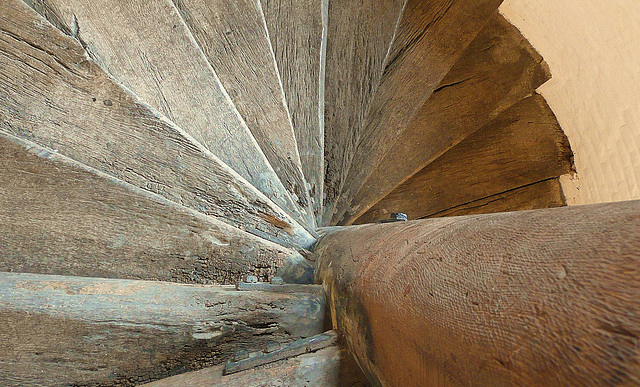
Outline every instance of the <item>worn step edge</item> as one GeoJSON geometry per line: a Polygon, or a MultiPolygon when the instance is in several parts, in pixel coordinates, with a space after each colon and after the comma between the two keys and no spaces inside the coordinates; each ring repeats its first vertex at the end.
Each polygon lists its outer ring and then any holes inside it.
{"type": "Polygon", "coordinates": [[[133,385],[159,379],[183,372],[223,363],[239,349],[253,351],[261,349],[270,341],[285,343],[322,333],[325,313],[323,296],[306,293],[287,294],[260,292],[237,292],[230,286],[188,285],[157,282],[8,273],[0,273],[0,361],[3,385],[133,385]]]}
{"type": "MultiPolygon", "coordinates": [[[[302,209],[293,199],[290,193],[284,186],[228,94],[215,71],[175,6],[170,0],[165,0],[166,5],[171,7],[175,12],[174,16],[177,23],[181,23],[183,28],[184,36],[191,44],[192,49],[197,52],[202,63],[209,71],[214,83],[219,89],[235,119],[237,125],[231,125],[230,129],[235,131],[241,129],[243,137],[233,140],[242,142],[239,148],[223,149],[215,149],[215,144],[224,142],[225,146],[230,142],[224,141],[214,141],[205,137],[201,130],[190,129],[191,124],[185,123],[185,117],[168,118],[191,134],[194,138],[237,172],[294,218],[309,231],[313,232],[315,225],[308,209],[302,209]],[[246,159],[258,159],[259,162],[250,162],[246,159]],[[244,157],[237,157],[238,152],[244,157]]],[[[95,40],[90,47],[83,39],[87,34],[86,30],[75,32],[65,21],[61,11],[54,9],[55,0],[34,0],[32,8],[65,34],[79,41],[93,60],[105,71],[120,81],[125,81],[128,85],[132,83],[132,77],[137,78],[139,74],[130,74],[118,72],[105,56],[103,48],[95,46],[95,40]]],[[[138,91],[138,87],[131,86],[132,91],[138,95],[139,99],[144,100],[147,104],[156,108],[166,115],[157,104],[149,103],[138,91]]],[[[74,13],[73,22],[77,25],[86,24],[86,20],[79,20],[74,13]]],[[[166,101],[165,95],[160,91],[161,97],[165,103],[169,105],[166,110],[171,111],[172,103],[166,101]]],[[[154,94],[148,90],[144,90],[144,94],[154,94]]],[[[120,60],[111,58],[111,62],[120,60]]],[[[142,84],[141,89],[147,89],[142,84]]],[[[219,120],[226,119],[224,115],[219,120]]],[[[201,129],[201,125],[194,125],[201,129]]]]}
{"type": "Polygon", "coordinates": [[[232,100],[281,181],[308,216],[308,221],[314,226],[313,212],[306,181],[303,172],[294,131],[280,79],[263,14],[259,2],[246,0],[242,2],[227,0],[208,1],[200,0],[172,0],[205,56],[229,93],[232,100]],[[251,7],[245,10],[244,17],[255,23],[250,30],[250,39],[235,39],[236,34],[226,34],[241,29],[234,25],[234,15],[232,11],[238,12],[237,7],[251,7]],[[249,57],[236,55],[240,50],[247,49],[247,45],[267,56],[260,57],[255,63],[246,63],[249,57]],[[276,79],[258,77],[253,66],[263,66],[262,70],[276,79]],[[229,11],[224,21],[208,14],[214,9],[219,12],[229,11]],[[249,90],[260,86],[266,86],[261,94],[249,90]],[[239,84],[238,81],[244,77],[243,81],[251,84],[239,84]],[[224,51],[224,56],[214,50],[217,49],[224,51]],[[231,30],[221,32],[222,26],[231,30]],[[265,81],[269,79],[273,80],[269,86],[265,81]],[[265,115],[265,109],[273,109],[265,115]]]}
{"type": "MultiPolygon", "coordinates": [[[[313,282],[314,264],[302,257],[299,253],[236,228],[216,218],[199,212],[137,187],[31,142],[12,135],[0,133],[0,149],[16,150],[26,156],[21,163],[28,167],[38,165],[38,173],[53,174],[60,188],[55,191],[62,196],[43,197],[47,194],[43,188],[40,201],[37,193],[29,198],[34,208],[0,208],[0,224],[31,225],[38,231],[36,235],[44,235],[43,247],[38,248],[27,235],[23,241],[15,240],[15,229],[0,236],[0,271],[33,272],[48,274],[172,281],[188,283],[204,283],[233,284],[249,273],[267,280],[274,276],[283,277],[288,283],[313,282]],[[61,208],[76,204],[79,226],[75,235],[72,231],[76,223],[59,215],[56,204],[61,208]],[[73,197],[74,192],[95,192],[95,203],[84,203],[80,195],[73,197]],[[174,230],[163,236],[153,221],[154,217],[163,225],[172,225],[174,230]],[[89,233],[82,234],[82,228],[89,228],[106,239],[92,238],[89,233]],[[135,196],[140,202],[123,202],[135,196]],[[156,237],[162,240],[159,244],[149,243],[156,237]],[[101,241],[106,245],[102,250],[96,244],[101,241]],[[105,220],[108,226],[98,223],[95,219],[105,220]],[[122,213],[131,215],[124,221],[122,213]],[[171,239],[184,242],[183,247],[171,239]],[[16,146],[4,146],[3,141],[16,146]],[[52,231],[45,226],[51,222],[52,231]],[[54,213],[56,220],[50,218],[54,213]]],[[[37,175],[27,175],[34,181],[26,183],[26,188],[20,187],[15,194],[23,195],[30,185],[40,188],[45,180],[37,175]]],[[[5,188],[0,188],[0,202],[3,195],[11,196],[18,184],[9,180],[5,188]]],[[[10,174],[11,170],[7,169],[0,177],[10,174]]],[[[11,158],[1,162],[11,164],[11,158]]]]}
{"type": "MultiPolygon", "coordinates": [[[[263,214],[268,218],[273,217],[275,222],[285,223],[289,226],[288,237],[277,236],[282,233],[273,234],[247,227],[241,227],[249,232],[288,247],[307,248],[313,244],[315,238],[298,223],[248,182],[180,128],[174,124],[159,112],[143,102],[129,89],[117,82],[110,74],[105,72],[92,60],[88,56],[86,52],[76,40],[67,36],[50,24],[32,9],[19,0],[13,0],[13,5],[8,4],[4,5],[24,18],[35,21],[39,19],[46,24],[40,24],[38,28],[42,29],[38,34],[40,39],[49,34],[54,36],[74,49],[75,52],[67,51],[64,55],[84,55],[81,59],[94,73],[93,78],[103,77],[106,84],[111,83],[111,87],[115,92],[124,94],[130,102],[146,119],[155,120],[162,126],[188,141],[202,157],[218,169],[220,173],[227,175],[236,184],[224,186],[229,190],[245,198],[249,202],[260,202],[270,213],[263,214]]],[[[275,225],[268,220],[253,214],[252,220],[264,225],[267,230],[274,229],[275,225]]],[[[225,212],[225,218],[220,218],[235,226],[243,224],[238,219],[228,218],[225,212]]],[[[58,65],[67,66],[63,61],[69,57],[62,58],[53,57],[58,65]]],[[[24,39],[21,34],[35,33],[30,30],[19,33],[14,39],[24,39]]],[[[5,31],[11,37],[11,31],[5,31]]],[[[25,22],[17,19],[16,23],[25,22]]],[[[43,51],[47,55],[54,54],[43,51]]],[[[29,47],[36,47],[29,43],[29,47]]],[[[126,114],[132,114],[128,110],[126,114]]]]}

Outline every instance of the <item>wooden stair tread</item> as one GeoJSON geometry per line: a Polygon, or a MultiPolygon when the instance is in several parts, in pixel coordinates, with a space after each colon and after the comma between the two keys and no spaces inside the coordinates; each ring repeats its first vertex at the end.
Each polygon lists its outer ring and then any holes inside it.
{"type": "Polygon", "coordinates": [[[348,223],[358,217],[398,186],[471,134],[482,127],[512,105],[533,94],[538,87],[550,78],[550,72],[545,62],[515,27],[496,13],[458,60],[431,96],[412,119],[404,132],[400,135],[352,200],[350,208],[345,214],[343,221],[348,223]]]}
{"type": "MultiPolygon", "coordinates": [[[[0,134],[0,222],[0,271],[7,271],[95,277],[155,280],[188,283],[201,283],[234,284],[247,274],[255,275],[266,281],[277,275],[291,278],[291,269],[300,270],[306,261],[298,253],[257,237],[156,195],[89,168],[56,153],[10,136],[0,134]]],[[[312,281],[312,264],[307,263],[309,274],[300,280],[312,281]]]]}
{"type": "Polygon", "coordinates": [[[303,210],[307,210],[307,218],[312,226],[315,222],[306,182],[304,178],[295,136],[261,7],[258,0],[173,0],[201,48],[218,75],[221,81],[250,130],[285,187],[303,210]]]}
{"type": "Polygon", "coordinates": [[[9,0],[0,5],[0,21],[3,29],[0,33],[0,60],[5,74],[1,79],[0,130],[31,141],[59,152],[77,161],[129,183],[205,214],[215,216],[232,225],[286,246],[308,247],[314,242],[314,237],[254,187],[180,129],[140,102],[112,79],[96,64],[88,59],[80,44],[49,24],[21,1],[9,0]]]}
{"type": "Polygon", "coordinates": [[[213,367],[189,373],[182,374],[147,384],[145,387],[167,387],[176,386],[189,387],[209,386],[226,387],[266,386],[324,386],[349,387],[364,385],[364,378],[350,356],[347,350],[334,346],[316,352],[295,357],[287,360],[245,371],[237,374],[223,376],[223,367],[213,367]]]}
{"type": "Polygon", "coordinates": [[[146,1],[142,0],[98,0],[89,2],[81,0],[36,0],[34,7],[62,30],[77,38],[101,66],[149,105],[161,112],[267,196],[303,224],[307,223],[307,217],[289,195],[233,104],[207,59],[201,51],[171,0],[146,1]]]}
{"type": "Polygon", "coordinates": [[[358,135],[364,120],[367,108],[380,81],[384,68],[384,64],[405,0],[366,0],[357,2],[346,0],[329,0],[328,19],[325,89],[325,187],[324,212],[321,225],[326,226],[330,223],[336,200],[340,195],[349,165],[356,149],[358,135]]]}
{"type": "Polygon", "coordinates": [[[327,0],[262,0],[261,2],[275,57],[290,112],[304,174],[307,182],[310,186],[310,195],[313,201],[313,208],[316,216],[321,213],[324,185],[324,62],[326,47],[326,12],[327,0]]]}
{"type": "Polygon", "coordinates": [[[573,167],[573,156],[568,141],[543,97],[536,94],[513,106],[483,128],[475,132],[400,186],[370,209],[359,219],[358,223],[375,221],[388,218],[388,213],[405,212],[411,219],[423,218],[457,206],[530,184],[557,177],[570,172],[573,167]]]}
{"type": "Polygon", "coordinates": [[[152,381],[183,372],[223,363],[239,349],[257,350],[271,340],[285,343],[323,333],[324,297],[314,292],[290,293],[240,292],[230,287],[175,284],[156,282],[7,273],[0,273],[0,320],[4,323],[0,333],[0,360],[3,382],[17,382],[21,385],[47,385],[53,382],[62,385],[129,385],[152,381]]]}
{"type": "Polygon", "coordinates": [[[385,63],[385,70],[367,113],[361,132],[357,139],[357,149],[348,170],[346,181],[341,190],[332,223],[337,224],[349,208],[351,200],[383,157],[391,148],[395,140],[404,131],[412,117],[425,102],[499,6],[503,0],[481,0],[470,2],[463,0],[408,0],[405,7],[385,63]]]}

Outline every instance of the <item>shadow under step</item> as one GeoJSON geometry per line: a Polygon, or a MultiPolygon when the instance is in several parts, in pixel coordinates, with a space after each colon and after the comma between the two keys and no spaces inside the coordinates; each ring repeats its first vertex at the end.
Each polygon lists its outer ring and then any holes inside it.
{"type": "Polygon", "coordinates": [[[135,385],[222,363],[240,349],[261,348],[270,341],[285,343],[323,333],[324,301],[314,285],[301,285],[299,293],[241,292],[227,286],[184,285],[156,282],[0,273],[0,360],[4,385],[98,385],[102,386],[135,385]]]}
{"type": "Polygon", "coordinates": [[[313,244],[314,237],[279,207],[181,129],[167,120],[116,82],[96,64],[88,58],[77,40],[67,36],[40,18],[38,14],[19,0],[8,0],[0,4],[0,22],[3,28],[0,38],[0,59],[4,76],[0,80],[0,114],[4,118],[0,124],[0,131],[26,139],[121,180],[207,215],[214,216],[245,231],[288,247],[306,248],[313,244]]]}
{"type": "Polygon", "coordinates": [[[551,77],[550,71],[542,58],[516,28],[497,12],[462,55],[427,101],[411,120],[403,133],[399,135],[391,148],[381,160],[355,196],[342,221],[347,224],[360,216],[394,189],[471,134],[481,128],[504,111],[528,96],[534,94],[536,89],[551,77]]]}
{"type": "Polygon", "coordinates": [[[573,155],[567,138],[560,127],[553,113],[542,96],[536,94],[513,106],[483,128],[475,132],[400,186],[356,220],[357,224],[368,223],[387,218],[389,213],[400,212],[406,213],[410,219],[428,217],[451,208],[570,173],[573,169],[573,155]]]}
{"type": "Polygon", "coordinates": [[[302,257],[299,253],[240,230],[227,224],[75,162],[50,150],[11,136],[0,134],[0,231],[0,271],[6,271],[96,277],[140,279],[203,284],[232,284],[249,274],[268,282],[273,276],[280,276],[290,283],[313,283],[314,265],[302,257]]]}
{"type": "Polygon", "coordinates": [[[356,146],[346,168],[342,171],[343,179],[339,190],[340,196],[336,203],[327,203],[327,216],[332,218],[331,224],[337,224],[349,208],[351,200],[361,186],[406,127],[411,119],[426,101],[465,50],[496,11],[502,0],[479,0],[472,2],[461,0],[406,0],[390,46],[385,47],[386,56],[383,66],[383,71],[360,127],[354,128],[356,146]]]}
{"type": "Polygon", "coordinates": [[[309,220],[308,209],[299,207],[281,182],[228,95],[210,64],[191,34],[171,0],[146,1],[142,0],[99,0],[88,2],[80,0],[34,0],[34,8],[65,33],[77,39],[96,62],[153,108],[161,112],[173,122],[304,225],[309,224],[309,229],[313,231],[314,225],[309,220]]]}

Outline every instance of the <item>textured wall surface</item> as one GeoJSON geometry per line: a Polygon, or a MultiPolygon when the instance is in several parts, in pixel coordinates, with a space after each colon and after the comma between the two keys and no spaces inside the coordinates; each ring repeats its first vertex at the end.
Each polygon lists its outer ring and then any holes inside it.
{"type": "Polygon", "coordinates": [[[545,96],[570,140],[576,159],[577,176],[563,178],[563,185],[569,204],[584,204],[635,199],[640,198],[640,2],[636,0],[506,0],[500,9],[503,15],[517,27],[549,63],[553,76],[551,80],[540,88],[539,92],[545,96]]]}

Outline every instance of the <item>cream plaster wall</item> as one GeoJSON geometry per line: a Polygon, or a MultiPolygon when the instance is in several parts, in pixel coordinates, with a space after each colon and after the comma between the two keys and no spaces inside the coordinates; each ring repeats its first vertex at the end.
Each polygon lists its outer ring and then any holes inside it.
{"type": "Polygon", "coordinates": [[[640,0],[506,0],[501,7],[502,14],[518,28],[548,62],[554,78],[539,89],[555,112],[570,141],[576,157],[577,176],[563,178],[563,185],[569,204],[581,204],[640,199],[640,0]]]}

